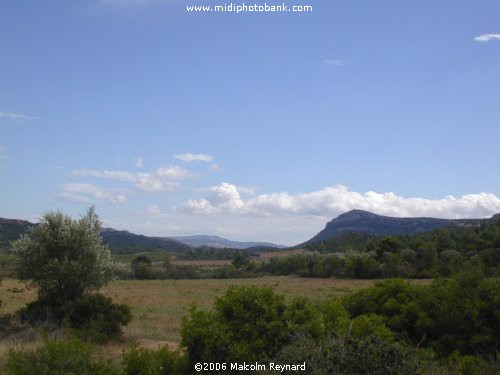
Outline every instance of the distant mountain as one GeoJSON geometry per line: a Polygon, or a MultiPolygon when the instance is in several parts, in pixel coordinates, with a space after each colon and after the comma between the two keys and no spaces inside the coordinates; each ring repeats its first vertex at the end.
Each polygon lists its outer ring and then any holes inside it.
{"type": "Polygon", "coordinates": [[[410,235],[422,232],[430,231],[438,228],[450,226],[477,226],[491,219],[443,219],[423,217],[409,218],[402,218],[383,216],[361,210],[352,210],[339,216],[327,223],[325,228],[312,238],[301,245],[329,240],[343,233],[349,232],[354,233],[361,233],[374,236],[387,235],[410,235]]]}
{"type": "MultiPolygon", "coordinates": [[[[109,245],[113,253],[136,253],[146,251],[172,251],[177,252],[186,250],[190,248],[188,245],[170,238],[152,237],[131,233],[127,231],[120,231],[110,228],[103,228],[101,234],[103,238],[103,242],[109,245]]],[[[16,240],[30,228],[37,225],[23,220],[10,219],[0,218],[0,249],[10,249],[12,242],[16,240]]]]}
{"type": "Polygon", "coordinates": [[[24,220],[0,218],[0,249],[9,249],[11,245],[11,242],[17,239],[29,229],[29,228],[34,226],[35,224],[29,222],[24,220]]]}
{"type": "Polygon", "coordinates": [[[220,236],[198,235],[192,236],[179,236],[169,237],[192,247],[202,247],[202,246],[218,248],[234,248],[238,249],[259,248],[283,248],[284,246],[279,245],[271,243],[261,242],[246,242],[234,241],[219,237],[220,236]]]}
{"type": "Polygon", "coordinates": [[[157,237],[150,237],[136,234],[126,231],[120,231],[109,228],[105,228],[100,232],[103,238],[103,242],[109,245],[111,249],[114,253],[135,253],[147,251],[172,251],[177,252],[184,251],[190,248],[190,246],[171,238],[157,237]]]}

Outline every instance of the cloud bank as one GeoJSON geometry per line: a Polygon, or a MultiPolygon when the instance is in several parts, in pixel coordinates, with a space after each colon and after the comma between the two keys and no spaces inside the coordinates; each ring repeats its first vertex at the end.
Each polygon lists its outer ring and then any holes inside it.
{"type": "Polygon", "coordinates": [[[183,210],[187,213],[201,215],[208,215],[224,213],[236,214],[271,215],[307,215],[327,217],[333,217],[353,209],[361,209],[383,215],[399,217],[416,217],[423,216],[443,218],[456,218],[487,217],[500,211],[500,198],[490,193],[481,193],[464,195],[460,197],[449,196],[439,199],[429,199],[417,197],[408,197],[399,196],[391,192],[381,193],[370,191],[363,193],[351,191],[345,185],[338,185],[310,193],[290,194],[286,192],[257,195],[247,199],[243,198],[237,186],[226,182],[211,188],[211,193],[207,197],[197,200],[190,200],[184,203],[183,210]]]}

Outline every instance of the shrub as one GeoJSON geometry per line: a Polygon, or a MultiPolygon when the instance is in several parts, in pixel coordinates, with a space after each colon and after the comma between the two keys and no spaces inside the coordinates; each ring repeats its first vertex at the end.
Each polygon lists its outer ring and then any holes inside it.
{"type": "Polygon", "coordinates": [[[187,366],[186,357],[179,352],[172,352],[165,346],[157,351],[134,347],[131,348],[123,354],[122,371],[123,375],[178,375],[187,373],[187,366]]]}
{"type": "Polygon", "coordinates": [[[64,317],[64,307],[59,305],[53,305],[45,300],[39,299],[29,303],[18,311],[19,316],[22,322],[34,326],[46,328],[55,328],[59,326],[64,317]]]}
{"type": "Polygon", "coordinates": [[[191,364],[198,362],[263,361],[272,357],[289,339],[289,330],[285,316],[286,305],[283,296],[275,294],[271,288],[241,287],[231,286],[223,297],[216,300],[213,311],[209,312],[192,309],[189,316],[184,319],[182,329],[182,345],[186,347],[191,364]]]}
{"type": "Polygon", "coordinates": [[[495,355],[500,349],[500,282],[495,279],[485,279],[480,270],[471,268],[464,271],[450,279],[436,279],[430,285],[419,287],[400,280],[391,280],[352,294],[345,299],[346,308],[354,317],[366,314],[376,314],[382,317],[385,324],[391,329],[409,338],[414,344],[432,348],[442,356],[446,356],[457,350],[461,354],[474,355],[472,354],[495,355]]]}
{"type": "Polygon", "coordinates": [[[131,263],[131,268],[136,279],[148,279],[152,278],[152,262],[150,258],[144,255],[140,255],[133,259],[131,263]]]}
{"type": "Polygon", "coordinates": [[[116,304],[109,298],[99,294],[84,296],[72,301],[68,301],[64,306],[53,306],[45,300],[37,300],[30,303],[18,312],[22,322],[27,322],[32,325],[47,328],[56,328],[63,322],[67,327],[76,329],[76,335],[83,339],[101,343],[118,338],[121,334],[121,327],[129,323],[132,317],[130,307],[124,304],[116,304]]]}
{"type": "MultiPolygon", "coordinates": [[[[414,351],[399,344],[389,343],[376,337],[370,336],[362,338],[355,338],[351,336],[331,336],[319,341],[306,336],[298,336],[288,346],[284,347],[276,357],[273,362],[287,364],[299,364],[306,363],[306,373],[312,375],[325,375],[336,374],[340,375],[365,374],[369,375],[414,374],[419,372],[418,358],[414,351]]],[[[295,374],[296,371],[284,371],[283,374],[295,374]]]]}
{"type": "Polygon", "coordinates": [[[284,316],[288,324],[288,330],[296,334],[307,334],[315,337],[319,337],[323,335],[325,331],[325,323],[323,315],[319,307],[306,298],[304,297],[297,297],[290,302],[287,307],[284,316]]]}
{"type": "Polygon", "coordinates": [[[98,294],[83,297],[72,302],[68,305],[66,319],[70,327],[76,328],[80,337],[96,342],[102,343],[119,337],[122,334],[121,327],[127,324],[131,321],[132,316],[130,307],[125,304],[114,304],[110,298],[98,294]]]}
{"type": "Polygon", "coordinates": [[[109,361],[96,361],[91,359],[91,350],[90,346],[76,339],[70,339],[61,341],[46,341],[43,346],[34,351],[10,351],[7,364],[8,374],[15,375],[87,375],[106,375],[119,374],[109,361]]]}

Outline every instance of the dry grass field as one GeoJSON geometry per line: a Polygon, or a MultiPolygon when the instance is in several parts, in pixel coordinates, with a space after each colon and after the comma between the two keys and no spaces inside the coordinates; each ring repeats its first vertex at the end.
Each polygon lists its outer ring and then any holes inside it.
{"type": "MultiPolygon", "coordinates": [[[[111,344],[99,349],[112,358],[118,357],[129,342],[134,341],[145,347],[154,348],[166,344],[173,348],[177,347],[180,340],[180,330],[182,319],[188,312],[191,305],[196,304],[199,308],[207,309],[212,306],[216,298],[222,296],[230,285],[270,286],[277,292],[283,294],[288,298],[303,296],[320,299],[332,296],[340,296],[362,288],[372,286],[377,280],[352,280],[287,277],[264,277],[260,278],[219,280],[214,279],[202,280],[126,280],[113,282],[101,291],[116,302],[130,304],[133,309],[133,320],[124,330],[124,343],[111,344]]],[[[17,280],[7,279],[0,286],[0,299],[5,303],[1,313],[14,312],[36,297],[36,292],[17,280]]],[[[0,369],[5,360],[9,347],[35,347],[40,338],[35,332],[0,343],[0,369]]],[[[426,283],[426,280],[415,280],[414,283],[426,283]]]]}
{"type": "Polygon", "coordinates": [[[302,254],[306,251],[303,249],[293,249],[291,250],[281,250],[277,251],[265,252],[259,254],[260,259],[264,260],[268,260],[272,258],[279,257],[281,257],[291,255],[302,254]]]}
{"type": "Polygon", "coordinates": [[[217,267],[218,267],[226,265],[231,264],[232,260],[216,259],[175,259],[171,261],[171,264],[181,266],[191,265],[194,266],[217,267]]]}

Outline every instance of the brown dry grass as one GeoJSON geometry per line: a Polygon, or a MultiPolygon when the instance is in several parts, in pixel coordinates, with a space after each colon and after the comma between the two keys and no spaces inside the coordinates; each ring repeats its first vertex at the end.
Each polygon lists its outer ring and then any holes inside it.
{"type": "Polygon", "coordinates": [[[301,254],[302,254],[306,251],[303,249],[295,249],[291,250],[286,250],[267,252],[259,253],[260,259],[267,260],[268,260],[275,257],[281,257],[290,255],[301,254]]]}
{"type": "MultiPolygon", "coordinates": [[[[113,282],[101,291],[118,303],[126,303],[133,307],[133,320],[124,330],[124,342],[110,344],[98,349],[105,352],[106,356],[116,359],[127,346],[129,342],[134,341],[145,347],[152,348],[167,344],[171,349],[179,345],[182,317],[187,314],[192,303],[203,309],[211,308],[216,298],[222,296],[230,285],[249,286],[270,286],[277,292],[283,294],[288,298],[303,296],[318,299],[334,296],[340,296],[362,288],[372,286],[377,280],[353,280],[286,277],[264,277],[251,279],[207,280],[126,280],[113,282]]],[[[6,303],[1,313],[13,312],[36,298],[36,291],[28,288],[17,280],[7,279],[0,286],[0,299],[6,303]]],[[[35,348],[40,343],[40,338],[36,335],[30,340],[0,341],[0,368],[4,363],[6,354],[10,348],[35,348]]],[[[414,283],[427,283],[427,280],[415,280],[414,283]]]]}
{"type": "Polygon", "coordinates": [[[202,259],[198,260],[182,259],[175,259],[170,262],[174,265],[184,266],[189,265],[196,266],[217,267],[226,265],[231,264],[232,260],[214,259],[202,259]]]}

